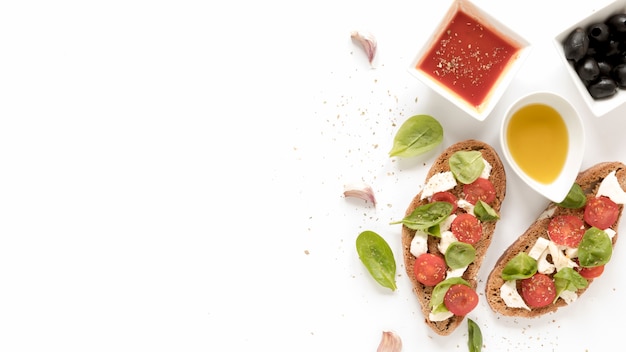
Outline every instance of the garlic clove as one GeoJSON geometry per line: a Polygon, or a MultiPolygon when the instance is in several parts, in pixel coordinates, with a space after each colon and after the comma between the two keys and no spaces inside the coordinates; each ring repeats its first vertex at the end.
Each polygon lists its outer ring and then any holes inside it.
{"type": "Polygon", "coordinates": [[[402,342],[400,336],[393,332],[387,331],[383,331],[381,341],[378,347],[377,352],[401,352],[402,348],[402,342]]]}
{"type": "Polygon", "coordinates": [[[370,65],[372,65],[377,51],[377,42],[375,38],[371,33],[363,31],[351,31],[351,38],[356,41],[360,43],[364,50],[367,56],[370,65]]]}
{"type": "Polygon", "coordinates": [[[375,207],[376,201],[373,190],[368,184],[362,183],[354,183],[350,184],[344,185],[344,193],[343,193],[345,197],[352,197],[362,199],[371,202],[375,207]]]}

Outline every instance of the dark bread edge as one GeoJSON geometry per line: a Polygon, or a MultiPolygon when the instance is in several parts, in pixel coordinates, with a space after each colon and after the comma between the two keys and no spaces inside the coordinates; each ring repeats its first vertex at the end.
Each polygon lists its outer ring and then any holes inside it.
{"type": "MultiPolygon", "coordinates": [[[[500,288],[504,282],[501,276],[502,269],[508,261],[521,251],[528,251],[540,236],[548,239],[546,230],[550,219],[543,219],[539,216],[537,220],[530,225],[527,230],[508,247],[496,262],[488,277],[485,289],[486,298],[489,305],[494,312],[505,316],[510,316],[530,318],[535,318],[556,311],[560,308],[569,305],[561,299],[554,304],[541,308],[529,310],[518,308],[508,308],[500,296],[500,288]]],[[[579,173],[576,180],[588,197],[595,196],[600,183],[611,171],[615,170],[617,178],[622,188],[626,190],[626,165],[620,162],[601,162],[579,173]]],[[[578,216],[582,219],[582,210],[565,209],[557,207],[554,203],[550,203],[543,212],[555,208],[554,215],[563,214],[570,214],[578,216]]],[[[617,232],[623,209],[620,205],[620,212],[617,220],[611,228],[617,232]]],[[[589,280],[589,285],[585,288],[577,291],[579,298],[588,288],[594,280],[589,280]]],[[[613,237],[613,247],[617,240],[618,234],[613,237]]]]}
{"type": "MultiPolygon", "coordinates": [[[[496,198],[491,207],[499,214],[506,192],[506,176],[504,167],[500,158],[495,150],[489,145],[481,141],[470,139],[453,144],[443,151],[433,163],[426,177],[425,182],[437,173],[451,170],[447,161],[455,152],[463,150],[473,150],[480,151],[485,159],[492,167],[490,178],[496,190],[496,198]]],[[[404,262],[407,274],[411,281],[415,293],[421,305],[424,316],[425,322],[433,331],[440,335],[449,335],[460,325],[465,316],[455,316],[440,322],[433,322],[428,319],[430,311],[428,306],[432,292],[433,287],[427,287],[417,281],[414,276],[413,269],[415,258],[410,252],[410,245],[415,231],[402,225],[402,242],[404,262]]],[[[483,223],[483,235],[480,241],[475,244],[476,252],[476,260],[469,266],[463,276],[475,290],[477,285],[477,275],[495,230],[496,222],[483,223]]],[[[428,200],[420,200],[421,190],[413,199],[406,211],[406,215],[410,214],[415,208],[428,202],[428,200]]],[[[429,235],[428,248],[431,253],[440,253],[437,247],[439,240],[429,235]]],[[[463,186],[459,184],[452,191],[457,197],[461,196],[463,186]]]]}

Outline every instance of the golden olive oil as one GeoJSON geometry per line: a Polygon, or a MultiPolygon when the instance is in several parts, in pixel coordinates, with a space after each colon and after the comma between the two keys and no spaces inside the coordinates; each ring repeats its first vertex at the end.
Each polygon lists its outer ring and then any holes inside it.
{"type": "Polygon", "coordinates": [[[530,104],[521,108],[512,115],[506,131],[507,143],[512,157],[523,172],[536,181],[544,184],[548,184],[554,181],[559,175],[566,161],[569,142],[567,128],[560,114],[553,108],[544,104],[530,104]]]}

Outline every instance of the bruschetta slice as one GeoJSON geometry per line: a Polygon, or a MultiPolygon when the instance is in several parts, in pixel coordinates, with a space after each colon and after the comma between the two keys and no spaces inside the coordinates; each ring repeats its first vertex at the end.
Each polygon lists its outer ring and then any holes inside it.
{"type": "Polygon", "coordinates": [[[486,295],[489,305],[493,311],[501,315],[532,318],[537,317],[574,303],[587,289],[592,282],[603,273],[605,265],[609,264],[617,238],[618,226],[626,199],[626,166],[620,162],[602,162],[580,172],[566,199],[560,203],[550,203],[547,207],[519,238],[515,240],[501,256],[490,273],[486,285],[486,295]]]}
{"type": "Polygon", "coordinates": [[[409,205],[402,220],[394,223],[402,223],[402,246],[405,269],[422,309],[426,324],[439,335],[449,335],[460,325],[466,315],[475,308],[478,302],[476,291],[478,271],[492,239],[506,192],[506,173],[499,156],[489,144],[476,140],[465,140],[449,146],[434,162],[429,170],[423,187],[409,205]]]}

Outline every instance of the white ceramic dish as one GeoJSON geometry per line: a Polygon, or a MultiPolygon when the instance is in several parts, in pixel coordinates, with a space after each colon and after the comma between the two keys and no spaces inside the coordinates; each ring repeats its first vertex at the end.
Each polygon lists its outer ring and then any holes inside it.
{"type": "MultiPolygon", "coordinates": [[[[559,202],[563,200],[567,194],[580,170],[585,149],[585,135],[582,120],[580,116],[573,106],[566,100],[560,96],[549,92],[533,92],[522,97],[512,104],[507,111],[502,121],[500,133],[500,142],[504,157],[517,176],[518,176],[528,185],[534,190],[554,202],[559,202]],[[537,181],[524,172],[521,167],[517,164],[510,151],[508,146],[507,129],[512,116],[521,108],[530,104],[544,104],[553,108],[558,112],[563,119],[567,128],[568,140],[567,154],[564,166],[554,181],[547,183],[542,183],[537,181]]],[[[547,149],[546,153],[551,152],[547,149]]]]}
{"type": "Polygon", "coordinates": [[[530,43],[520,35],[468,0],[455,0],[426,43],[421,49],[411,63],[409,72],[427,86],[451,102],[469,115],[482,122],[492,111],[513,79],[515,75],[530,52],[530,43]],[[478,107],[470,104],[441,83],[433,79],[427,74],[416,68],[424,56],[434,45],[452,18],[460,10],[475,18],[485,27],[493,30],[521,49],[510,61],[504,72],[491,90],[482,104],[478,107]]]}
{"type": "Polygon", "coordinates": [[[589,93],[586,87],[580,79],[577,74],[572,63],[566,59],[562,43],[573,30],[579,27],[586,28],[592,24],[604,21],[614,14],[626,12],[626,0],[617,0],[584,18],[575,22],[555,36],[553,42],[559,57],[578,92],[585,103],[593,114],[598,117],[605,115],[626,103],[626,90],[619,89],[617,93],[611,97],[605,99],[595,100],[589,93]]]}

